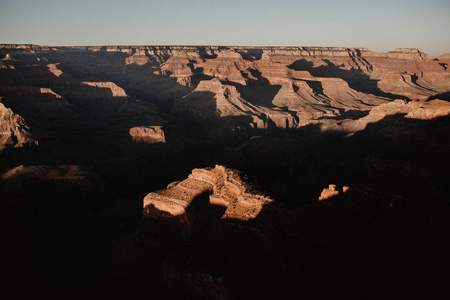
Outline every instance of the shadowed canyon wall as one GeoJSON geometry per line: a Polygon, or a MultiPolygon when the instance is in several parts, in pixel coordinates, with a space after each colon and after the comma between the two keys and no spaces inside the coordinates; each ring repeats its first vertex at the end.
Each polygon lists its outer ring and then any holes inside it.
{"type": "Polygon", "coordinates": [[[164,299],[335,298],[340,299],[426,297],[437,295],[446,287],[440,274],[448,265],[445,237],[450,211],[448,181],[450,134],[450,75],[448,54],[433,58],[417,49],[398,49],[384,54],[362,48],[309,47],[136,46],[56,47],[30,45],[0,45],[0,203],[5,224],[9,280],[13,283],[28,282],[35,294],[52,298],[85,296],[164,299]]]}

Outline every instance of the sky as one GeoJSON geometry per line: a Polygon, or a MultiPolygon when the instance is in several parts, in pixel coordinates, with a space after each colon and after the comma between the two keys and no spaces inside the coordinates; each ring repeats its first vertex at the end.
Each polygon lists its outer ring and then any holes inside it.
{"type": "Polygon", "coordinates": [[[158,1],[130,0],[0,0],[0,43],[19,44],[34,44],[56,46],[101,45],[212,45],[235,46],[314,46],[365,47],[378,52],[392,51],[396,48],[419,48],[424,52],[434,56],[450,52],[450,0],[358,0],[278,0],[274,1],[262,0],[207,0],[162,0],[158,1]]]}

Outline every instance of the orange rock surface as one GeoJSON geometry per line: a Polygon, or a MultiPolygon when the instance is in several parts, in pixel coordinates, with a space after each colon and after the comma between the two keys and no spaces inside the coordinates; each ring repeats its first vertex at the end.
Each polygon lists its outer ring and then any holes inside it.
{"type": "Polygon", "coordinates": [[[227,219],[235,219],[246,221],[257,217],[262,208],[273,201],[269,198],[251,191],[249,185],[245,183],[235,171],[226,168],[218,165],[211,169],[194,169],[187,179],[169,185],[166,189],[153,192],[146,195],[143,201],[143,212],[144,220],[152,226],[158,228],[162,226],[165,230],[169,229],[172,233],[179,234],[186,239],[188,238],[191,224],[199,214],[199,210],[206,214],[209,206],[214,207],[222,207],[224,212],[220,218],[227,219]]]}

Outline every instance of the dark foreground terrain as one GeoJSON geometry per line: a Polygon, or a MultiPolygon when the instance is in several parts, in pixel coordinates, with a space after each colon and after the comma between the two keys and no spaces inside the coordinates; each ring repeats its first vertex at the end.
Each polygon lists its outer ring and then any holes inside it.
{"type": "Polygon", "coordinates": [[[53,47],[26,45],[0,45],[0,201],[3,236],[5,287],[17,297],[25,295],[36,298],[183,299],[381,299],[428,299],[445,294],[449,247],[446,239],[450,221],[450,121],[450,75],[448,54],[434,59],[416,49],[399,49],[385,54],[364,49],[300,47],[53,47]]]}

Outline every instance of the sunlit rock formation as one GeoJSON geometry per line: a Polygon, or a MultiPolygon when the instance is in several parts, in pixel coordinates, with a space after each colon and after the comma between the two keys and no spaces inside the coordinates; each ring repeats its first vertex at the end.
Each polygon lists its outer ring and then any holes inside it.
{"type": "Polygon", "coordinates": [[[325,123],[321,126],[323,130],[332,130],[352,132],[360,131],[366,129],[368,125],[377,123],[390,116],[400,116],[404,118],[420,120],[429,120],[450,115],[450,103],[442,100],[436,99],[428,101],[409,101],[397,99],[391,102],[379,105],[371,109],[367,116],[362,117],[356,120],[346,120],[339,124],[333,123],[325,123]]]}
{"type": "MultiPolygon", "coordinates": [[[[377,53],[364,48],[324,47],[263,47],[175,46],[127,46],[53,47],[29,45],[0,45],[0,51],[3,83],[1,88],[13,108],[24,95],[19,91],[27,86],[51,89],[53,93],[72,105],[68,110],[93,109],[103,111],[112,111],[134,106],[134,100],[143,100],[183,116],[215,122],[219,120],[228,126],[230,133],[235,126],[264,129],[275,127],[297,128],[315,122],[320,118],[338,116],[354,111],[369,111],[372,107],[395,99],[412,100],[425,100],[450,91],[450,72],[447,67],[446,55],[435,59],[417,49],[399,49],[386,53],[377,53]],[[23,80],[20,74],[25,70],[36,77],[23,80]],[[14,91],[8,86],[16,86],[14,91]]],[[[61,115],[60,109],[53,115],[61,115]]],[[[217,134],[212,127],[211,135],[217,134]]]]}
{"type": "Polygon", "coordinates": [[[326,188],[322,191],[320,196],[319,197],[319,201],[325,200],[336,196],[339,195],[339,191],[336,190],[336,185],[332,184],[330,184],[328,188],[326,188]]]}
{"type": "Polygon", "coordinates": [[[0,101],[0,151],[7,147],[19,147],[25,145],[23,144],[34,142],[29,131],[29,129],[22,117],[16,114],[10,109],[6,108],[0,101]]]}
{"type": "Polygon", "coordinates": [[[164,132],[161,126],[139,126],[141,127],[136,127],[130,128],[129,133],[131,136],[133,141],[136,142],[148,143],[149,144],[160,142],[164,143],[166,142],[164,132]]]}
{"type": "Polygon", "coordinates": [[[143,214],[146,225],[150,230],[168,231],[181,236],[186,239],[189,237],[190,227],[196,218],[202,218],[202,214],[209,214],[213,209],[223,210],[223,214],[217,216],[223,219],[234,219],[245,221],[256,218],[265,205],[270,204],[273,200],[256,192],[252,191],[250,186],[242,180],[237,172],[218,165],[211,169],[194,169],[188,178],[180,182],[175,182],[169,185],[166,189],[150,193],[143,199],[143,214]]]}

